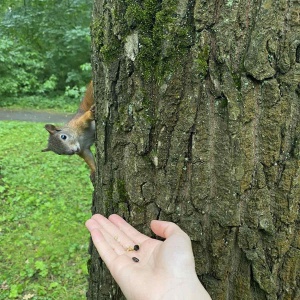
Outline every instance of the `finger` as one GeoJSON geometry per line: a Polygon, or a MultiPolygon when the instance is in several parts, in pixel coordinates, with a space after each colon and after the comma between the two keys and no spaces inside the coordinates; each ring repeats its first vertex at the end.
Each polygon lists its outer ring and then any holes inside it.
{"type": "Polygon", "coordinates": [[[108,219],[123,232],[136,244],[140,244],[149,239],[149,237],[141,233],[132,226],[129,224],[121,217],[118,215],[114,214],[110,216],[109,217],[108,219]]]}
{"type": "Polygon", "coordinates": [[[163,238],[168,238],[173,235],[179,235],[184,236],[188,238],[187,234],[182,230],[181,230],[179,226],[174,223],[165,221],[156,220],[152,220],[150,225],[153,232],[157,235],[163,238]]]}
{"type": "Polygon", "coordinates": [[[91,229],[98,229],[101,233],[103,236],[105,240],[118,255],[124,254],[124,253],[126,249],[125,248],[119,240],[119,236],[111,234],[111,232],[108,232],[103,225],[103,222],[106,222],[107,220],[106,218],[100,215],[96,216],[96,215],[86,222],[88,228],[91,232],[91,229]]]}
{"type": "Polygon", "coordinates": [[[111,262],[115,260],[118,256],[118,255],[114,250],[110,244],[106,240],[104,236],[100,230],[95,225],[91,219],[86,222],[86,226],[90,232],[94,244],[98,252],[98,253],[106,264],[107,266],[111,264],[111,262]]]}
{"type": "MultiPolygon", "coordinates": [[[[124,232],[117,226],[109,220],[103,216],[97,214],[92,217],[92,219],[96,221],[101,227],[102,232],[106,232],[106,234],[111,236],[114,240],[110,239],[111,243],[114,244],[117,242],[122,247],[123,251],[128,251],[133,250],[133,246],[135,245],[135,241],[130,238],[132,237],[128,236],[127,232],[124,232]]],[[[121,250],[119,249],[118,249],[117,245],[115,245],[116,249],[121,250]]],[[[117,251],[121,254],[123,252],[117,251]]],[[[107,238],[108,240],[108,235],[107,238]]]]}

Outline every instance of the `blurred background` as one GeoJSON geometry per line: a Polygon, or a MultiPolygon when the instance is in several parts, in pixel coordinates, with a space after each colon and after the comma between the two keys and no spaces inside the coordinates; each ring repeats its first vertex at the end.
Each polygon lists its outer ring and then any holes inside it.
{"type": "Polygon", "coordinates": [[[40,102],[41,98],[45,98],[46,106],[51,106],[49,99],[55,99],[62,96],[70,101],[81,96],[86,85],[90,80],[91,76],[90,55],[90,32],[89,27],[91,19],[92,0],[1,0],[0,13],[0,106],[10,106],[16,104],[16,97],[22,102],[40,102]]]}
{"type": "Polygon", "coordinates": [[[41,150],[47,145],[48,133],[44,128],[45,123],[64,123],[70,113],[75,113],[86,86],[91,78],[90,55],[90,29],[92,0],[0,0],[0,300],[14,299],[27,300],[81,300],[86,299],[89,234],[84,225],[91,214],[90,210],[93,188],[89,178],[89,171],[83,160],[77,156],[60,156],[53,153],[42,153],[41,150]]]}

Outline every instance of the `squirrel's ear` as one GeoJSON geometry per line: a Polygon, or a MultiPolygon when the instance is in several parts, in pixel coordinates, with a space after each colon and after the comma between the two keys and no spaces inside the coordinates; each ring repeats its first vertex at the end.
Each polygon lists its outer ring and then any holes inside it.
{"type": "Polygon", "coordinates": [[[55,126],[51,124],[47,124],[46,123],[45,128],[50,134],[54,134],[56,132],[60,130],[55,126]]]}

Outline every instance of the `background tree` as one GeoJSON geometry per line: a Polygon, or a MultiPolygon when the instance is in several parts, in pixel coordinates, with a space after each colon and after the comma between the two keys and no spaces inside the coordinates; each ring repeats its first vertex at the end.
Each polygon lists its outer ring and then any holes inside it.
{"type": "MultiPolygon", "coordinates": [[[[177,223],[191,236],[196,260],[197,274],[214,299],[300,299],[300,226],[299,211],[300,195],[299,182],[300,36],[300,6],[298,1],[263,0],[259,2],[242,0],[231,1],[133,0],[106,2],[95,0],[92,32],[94,81],[97,106],[97,149],[98,171],[93,207],[93,211],[105,214],[118,213],[139,229],[149,234],[148,226],[151,219],[171,220],[177,223]]],[[[88,299],[122,299],[121,294],[92,247],[88,299]]]]}

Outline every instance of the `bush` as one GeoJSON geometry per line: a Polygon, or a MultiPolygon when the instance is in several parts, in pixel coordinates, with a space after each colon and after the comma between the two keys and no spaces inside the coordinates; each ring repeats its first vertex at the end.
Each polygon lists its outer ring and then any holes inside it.
{"type": "Polygon", "coordinates": [[[1,4],[0,13],[0,64],[0,95],[12,96],[19,95],[47,94],[59,91],[62,95],[67,84],[71,88],[84,86],[90,81],[91,75],[90,58],[90,40],[89,29],[91,6],[91,0],[60,1],[36,0],[15,2],[5,1],[1,4]]]}
{"type": "Polygon", "coordinates": [[[0,71],[1,75],[0,80],[0,94],[5,95],[16,95],[21,93],[24,94],[32,93],[37,91],[40,85],[40,79],[42,76],[44,68],[43,60],[40,54],[29,49],[25,46],[7,37],[0,37],[0,71]]]}

